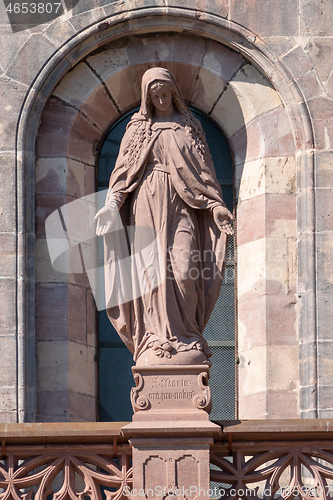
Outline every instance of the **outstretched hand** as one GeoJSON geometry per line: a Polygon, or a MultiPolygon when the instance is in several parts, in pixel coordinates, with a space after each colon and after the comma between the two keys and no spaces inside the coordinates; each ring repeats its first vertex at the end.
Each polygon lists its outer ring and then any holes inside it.
{"type": "Polygon", "coordinates": [[[106,234],[110,229],[114,221],[116,216],[117,208],[115,207],[105,206],[99,210],[95,216],[94,219],[95,220],[97,219],[96,233],[98,236],[106,234]]]}
{"type": "Polygon", "coordinates": [[[216,224],[220,231],[225,233],[228,235],[233,235],[234,233],[233,226],[232,228],[231,222],[234,218],[230,211],[225,207],[221,205],[217,206],[213,209],[213,217],[216,224]]]}

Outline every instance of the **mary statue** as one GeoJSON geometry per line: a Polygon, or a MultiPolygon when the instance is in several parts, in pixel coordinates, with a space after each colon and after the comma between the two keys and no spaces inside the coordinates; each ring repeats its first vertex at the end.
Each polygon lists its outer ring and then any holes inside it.
{"type": "Polygon", "coordinates": [[[233,217],[225,205],[201,124],[184,103],[177,85],[169,71],[163,68],[155,67],[145,72],[142,79],[141,106],[139,112],[133,115],[122,141],[118,158],[110,179],[109,189],[105,206],[96,214],[98,235],[105,235],[106,251],[112,243],[108,233],[119,210],[125,225],[141,227],[146,226],[155,230],[161,248],[166,274],[162,282],[144,295],[122,304],[110,307],[107,311],[109,319],[125,344],[132,353],[137,365],[178,364],[192,364],[209,363],[210,350],[203,336],[203,331],[217,300],[222,283],[228,238],[233,232],[230,222],[233,217]]]}

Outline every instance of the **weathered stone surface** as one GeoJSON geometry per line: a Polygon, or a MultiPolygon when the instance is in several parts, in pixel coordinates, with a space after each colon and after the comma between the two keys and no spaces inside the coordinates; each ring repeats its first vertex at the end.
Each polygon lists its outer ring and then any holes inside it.
{"type": "MultiPolygon", "coordinates": [[[[13,388],[14,392],[16,388],[17,374],[16,343],[16,337],[13,335],[6,335],[5,329],[2,326],[0,337],[0,353],[1,365],[0,386],[2,387],[13,388]]],[[[9,305],[2,301],[2,305],[2,309],[9,305]]],[[[0,318],[1,324],[3,326],[3,318],[0,318]]]]}
{"type": "Polygon", "coordinates": [[[79,198],[85,195],[85,164],[79,161],[72,159],[68,159],[67,164],[67,194],[75,198],[79,198]]]}
{"type": "Polygon", "coordinates": [[[119,115],[115,105],[111,99],[108,93],[103,85],[101,85],[95,89],[84,102],[80,109],[81,113],[86,116],[103,132],[112,124],[119,115]]]}
{"type": "Polygon", "coordinates": [[[15,158],[13,154],[5,153],[1,153],[0,158],[1,167],[0,174],[0,232],[15,232],[16,227],[15,220],[16,215],[15,212],[15,158]]]}
{"type": "Polygon", "coordinates": [[[269,332],[266,331],[266,297],[264,293],[246,293],[238,300],[238,348],[239,352],[248,351],[253,348],[266,345],[266,336],[269,332]]]}
{"type": "MultiPolygon", "coordinates": [[[[133,85],[133,68],[125,68],[121,73],[117,73],[105,79],[105,83],[115,104],[117,108],[120,112],[124,112],[135,106],[139,104],[140,98],[139,84],[137,87],[133,85]]],[[[137,72],[141,72],[141,77],[147,66],[140,66],[136,68],[137,72]]]]}
{"type": "Polygon", "coordinates": [[[298,46],[296,48],[287,54],[283,57],[283,61],[287,66],[290,70],[295,78],[301,78],[313,69],[313,66],[311,61],[302,47],[298,46]]]}
{"type": "Polygon", "coordinates": [[[0,277],[15,277],[16,273],[16,254],[15,256],[16,248],[16,234],[12,233],[0,233],[0,277]]]}
{"type": "Polygon", "coordinates": [[[333,389],[332,385],[327,385],[329,386],[319,386],[318,389],[318,395],[320,412],[318,416],[318,418],[332,418],[333,412],[333,389]]]}
{"type": "MultiPolygon", "coordinates": [[[[285,289],[282,284],[275,295],[271,293],[267,296],[266,307],[266,340],[268,345],[278,345],[280,346],[297,345],[297,332],[296,328],[297,316],[297,311],[296,300],[294,296],[285,294],[285,289]]],[[[279,286],[279,281],[274,285],[279,286]]]]}
{"type": "Polygon", "coordinates": [[[67,341],[56,341],[46,342],[37,342],[36,348],[37,356],[37,389],[40,391],[44,391],[48,392],[53,391],[59,392],[68,391],[69,385],[69,362],[71,361],[69,357],[69,347],[67,341]]]}
{"type": "Polygon", "coordinates": [[[81,62],[68,72],[54,91],[53,95],[68,103],[75,108],[79,109],[81,106],[90,95],[101,83],[100,79],[95,75],[88,65],[83,62],[81,62]]]}
{"type": "Polygon", "coordinates": [[[277,193],[281,194],[285,193],[292,194],[296,193],[296,166],[294,157],[287,158],[285,157],[275,158],[269,157],[264,159],[256,160],[252,162],[246,162],[244,166],[240,165],[236,167],[235,172],[236,192],[236,196],[241,202],[247,199],[266,193],[277,193]]]}
{"type": "Polygon", "coordinates": [[[239,298],[247,292],[254,293],[265,293],[265,289],[266,285],[265,281],[266,271],[266,243],[264,238],[263,238],[249,242],[238,247],[238,294],[239,298]]]}
{"type": "Polygon", "coordinates": [[[7,20],[7,14],[5,11],[5,6],[3,1],[0,5],[0,24],[1,28],[0,47],[0,64],[5,72],[9,66],[12,62],[18,51],[24,44],[30,36],[29,32],[24,30],[16,33],[14,38],[12,30],[9,24],[2,23],[2,21],[7,20]]]}
{"type": "Polygon", "coordinates": [[[304,50],[308,55],[311,60],[312,66],[314,67],[320,81],[326,83],[331,74],[332,70],[332,63],[331,59],[332,49],[332,39],[329,37],[321,37],[315,36],[310,39],[304,50]]]}
{"type": "Polygon", "coordinates": [[[244,94],[240,94],[232,85],[228,85],[228,86],[217,101],[211,114],[212,118],[218,122],[228,137],[232,137],[237,132],[243,129],[245,124],[251,122],[255,117],[255,115],[252,104],[244,94]]]}
{"type": "Polygon", "coordinates": [[[252,348],[251,350],[240,353],[239,376],[240,398],[243,399],[243,395],[255,394],[263,392],[267,389],[266,379],[267,375],[266,371],[267,369],[267,349],[265,345],[260,347],[252,348]]]}
{"type": "Polygon", "coordinates": [[[319,233],[317,236],[317,270],[318,268],[317,277],[317,283],[318,289],[324,291],[332,288],[333,284],[333,267],[331,262],[331,258],[333,249],[333,234],[331,231],[330,233],[324,234],[319,233]]]}
{"type": "Polygon", "coordinates": [[[317,293],[318,307],[317,305],[318,328],[318,338],[330,340],[332,337],[333,309],[332,311],[333,291],[332,287],[325,290],[319,290],[317,293]]]}
{"type": "Polygon", "coordinates": [[[266,156],[273,156],[277,157],[294,155],[295,149],[295,144],[292,132],[288,115],[284,107],[281,106],[259,116],[258,121],[264,136],[265,148],[265,152],[266,156]]]}
{"type": "Polygon", "coordinates": [[[95,9],[76,15],[71,18],[71,23],[75,30],[79,31],[96,22],[99,21],[103,22],[105,18],[105,14],[103,9],[101,8],[95,8],[95,9]]]}
{"type": "Polygon", "coordinates": [[[77,114],[77,110],[56,98],[51,97],[48,102],[44,110],[38,136],[37,151],[38,156],[51,157],[60,157],[62,158],[66,156],[68,133],[77,114]]]}
{"type": "Polygon", "coordinates": [[[70,22],[64,20],[64,18],[58,18],[51,22],[45,31],[45,34],[50,41],[57,47],[62,45],[68,41],[76,32],[70,22]]]}
{"type": "Polygon", "coordinates": [[[289,236],[294,237],[296,236],[296,196],[287,194],[275,194],[271,193],[271,194],[266,195],[266,236],[281,236],[285,237],[289,236]]]}
{"type": "Polygon", "coordinates": [[[92,124],[80,114],[78,114],[75,119],[68,138],[67,154],[72,158],[82,162],[94,165],[96,160],[96,149],[101,139],[102,133],[97,127],[92,124]]]}
{"type": "Polygon", "coordinates": [[[254,394],[244,395],[240,398],[239,403],[239,419],[267,419],[267,407],[266,392],[262,390],[262,392],[254,394]]]}
{"type": "Polygon", "coordinates": [[[317,97],[323,95],[323,88],[321,84],[318,79],[316,72],[312,70],[302,76],[302,77],[298,79],[298,84],[300,87],[305,98],[305,99],[309,99],[317,97]]]}
{"type": "Polygon", "coordinates": [[[227,18],[229,11],[229,2],[226,0],[196,0],[196,9],[199,11],[207,12],[219,15],[219,16],[227,18]]]}
{"type": "Polygon", "coordinates": [[[267,418],[274,419],[272,418],[286,419],[299,418],[298,401],[298,387],[296,386],[293,390],[291,387],[289,391],[283,390],[279,391],[275,391],[271,390],[267,391],[267,418]]]}
{"type": "Polygon", "coordinates": [[[234,159],[235,165],[238,165],[248,161],[252,161],[263,157],[265,153],[265,142],[262,129],[257,120],[254,120],[247,125],[243,127],[230,138],[231,145],[234,155],[234,159]]]}
{"type": "Polygon", "coordinates": [[[215,104],[219,98],[225,86],[225,82],[222,78],[203,67],[200,70],[193,93],[192,98],[192,102],[195,102],[199,108],[208,113],[212,110],[215,104]]]}
{"type": "Polygon", "coordinates": [[[26,86],[5,77],[0,77],[0,104],[2,111],[0,130],[0,149],[6,151],[11,150],[15,148],[17,119],[21,107],[27,90],[26,86]]]}
{"type": "Polygon", "coordinates": [[[7,70],[7,75],[8,77],[25,84],[30,85],[37,73],[50,56],[52,55],[56,48],[44,35],[41,34],[31,35],[31,36],[23,46],[18,51],[14,59],[7,70]],[[21,64],[23,60],[25,64],[21,64]]]}
{"type": "Polygon", "coordinates": [[[47,245],[47,242],[45,238],[42,239],[38,238],[36,239],[35,254],[35,267],[36,283],[62,283],[67,282],[67,274],[58,272],[54,270],[52,266],[47,245]]]}
{"type": "Polygon", "coordinates": [[[317,231],[333,231],[333,188],[320,188],[316,190],[316,211],[317,231]]]}
{"type": "Polygon", "coordinates": [[[278,3],[272,2],[268,2],[264,0],[234,0],[230,5],[230,18],[234,21],[246,27],[256,34],[272,36],[277,35],[297,35],[299,22],[298,15],[298,4],[291,0],[284,0],[278,3]]]}
{"type": "Polygon", "coordinates": [[[36,179],[35,187],[37,195],[42,194],[66,194],[66,180],[67,158],[40,158],[37,160],[35,173],[36,179]]]}
{"type": "Polygon", "coordinates": [[[69,421],[69,395],[68,391],[37,391],[37,421],[69,421]]]}
{"type": "Polygon", "coordinates": [[[301,0],[300,5],[300,31],[302,35],[310,34],[317,35],[332,35],[332,26],[331,21],[333,14],[333,6],[330,0],[321,0],[320,3],[316,2],[311,2],[307,0],[301,0]]]}
{"type": "Polygon", "coordinates": [[[265,195],[261,195],[245,200],[238,205],[237,218],[237,241],[239,246],[243,245],[251,241],[254,241],[263,238],[265,235],[265,211],[266,199],[265,195]],[[252,224],[248,224],[250,220],[252,224]]]}
{"type": "MultiPolygon", "coordinates": [[[[0,410],[0,422],[5,423],[17,423],[17,410],[10,412],[0,410]]],[[[0,14],[1,16],[1,12],[0,14]]]]}
{"type": "Polygon", "coordinates": [[[57,210],[70,201],[71,201],[66,195],[48,194],[41,194],[36,196],[36,234],[37,238],[45,238],[45,220],[53,211],[57,210]]]}
{"type": "Polygon", "coordinates": [[[331,339],[329,340],[320,340],[318,344],[318,360],[319,380],[320,380],[319,384],[325,386],[331,386],[333,389],[333,367],[332,363],[333,349],[333,343],[331,339]]]}
{"type": "Polygon", "coordinates": [[[49,283],[39,283],[36,287],[36,337],[37,341],[67,341],[68,337],[68,298],[67,284],[49,283]]]}
{"type": "Polygon", "coordinates": [[[298,350],[298,346],[291,346],[289,345],[285,346],[280,345],[276,346],[267,346],[267,389],[287,391],[298,386],[298,361],[299,355],[298,350]]]}
{"type": "Polygon", "coordinates": [[[2,278],[0,281],[0,302],[1,306],[0,311],[0,335],[7,335],[14,334],[16,330],[16,278],[2,278]]]}
{"type": "Polygon", "coordinates": [[[96,413],[96,401],[95,397],[71,392],[69,394],[69,406],[70,414],[69,421],[89,421],[91,422],[96,421],[97,417],[96,413]]]}
{"type": "Polygon", "coordinates": [[[73,341],[78,342],[76,343],[86,344],[87,338],[86,331],[87,325],[86,319],[87,315],[86,304],[86,289],[82,287],[76,286],[69,284],[68,287],[68,313],[68,338],[73,341]]]}
{"type": "Polygon", "coordinates": [[[95,355],[96,351],[94,347],[89,347],[78,344],[71,341],[68,345],[69,375],[69,390],[76,393],[86,394],[92,396],[96,395],[96,366],[95,355]]]}

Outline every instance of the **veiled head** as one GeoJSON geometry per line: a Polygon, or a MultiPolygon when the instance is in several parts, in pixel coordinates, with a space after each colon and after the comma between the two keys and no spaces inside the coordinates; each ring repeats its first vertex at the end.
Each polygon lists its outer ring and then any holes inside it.
{"type": "MultiPolygon", "coordinates": [[[[151,87],[155,83],[164,83],[168,85],[171,91],[173,97],[176,96],[176,101],[180,101],[183,102],[179,89],[176,83],[171,74],[167,69],[159,67],[155,67],[150,69],[145,72],[142,78],[141,93],[141,102],[140,113],[146,117],[150,116],[150,100],[149,96],[151,87]]],[[[175,99],[173,99],[175,105],[175,99]]]]}

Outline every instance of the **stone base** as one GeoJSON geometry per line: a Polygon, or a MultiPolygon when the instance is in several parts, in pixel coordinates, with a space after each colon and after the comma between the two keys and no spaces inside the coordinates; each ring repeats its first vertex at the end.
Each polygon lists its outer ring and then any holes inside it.
{"type": "Polygon", "coordinates": [[[132,389],[131,398],[135,413],[131,423],[122,428],[122,433],[129,439],[133,454],[133,484],[132,499],[138,497],[150,500],[155,499],[168,500],[209,499],[210,471],[210,447],[213,443],[213,438],[221,436],[221,428],[209,421],[209,412],[211,408],[211,396],[208,384],[209,368],[204,365],[161,365],[148,367],[136,366],[132,368],[136,386],[132,389]]]}
{"type": "Polygon", "coordinates": [[[210,389],[208,385],[209,373],[209,369],[207,365],[162,365],[148,367],[136,366],[132,368],[134,378],[136,383],[136,387],[132,389],[131,396],[132,405],[134,410],[133,422],[142,421],[146,422],[149,421],[197,421],[208,420],[208,415],[211,410],[211,396],[210,389]]]}

